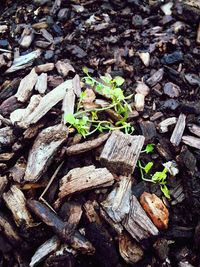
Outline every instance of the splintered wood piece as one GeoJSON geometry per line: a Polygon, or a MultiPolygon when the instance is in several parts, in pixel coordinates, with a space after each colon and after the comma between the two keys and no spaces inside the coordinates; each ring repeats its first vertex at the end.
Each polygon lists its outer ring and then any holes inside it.
{"type": "Polygon", "coordinates": [[[12,245],[14,246],[18,246],[22,244],[22,240],[21,238],[17,232],[14,228],[13,226],[9,221],[9,219],[0,212],[0,227],[1,231],[12,245]]]}
{"type": "Polygon", "coordinates": [[[170,141],[174,146],[178,146],[180,144],[182,137],[185,127],[186,123],[186,116],[184,114],[180,114],[177,122],[171,137],[170,140],[170,141]]]}
{"type": "Polygon", "coordinates": [[[140,93],[136,93],[135,96],[134,101],[135,99],[135,109],[138,111],[143,111],[144,109],[145,100],[145,96],[144,95],[140,93]]]}
{"type": "Polygon", "coordinates": [[[30,27],[25,27],[22,33],[21,38],[19,41],[20,46],[24,48],[26,48],[30,47],[31,43],[32,43],[34,36],[34,32],[32,28],[30,27]]]}
{"type": "Polygon", "coordinates": [[[46,92],[47,86],[47,74],[45,73],[41,73],[40,77],[39,75],[37,81],[37,82],[35,86],[35,90],[39,92],[40,94],[44,94],[46,92]]]}
{"type": "Polygon", "coordinates": [[[49,165],[52,161],[55,154],[58,150],[62,144],[67,138],[67,127],[63,125],[59,124],[61,125],[57,125],[49,127],[41,131],[35,140],[34,144],[29,153],[26,171],[25,170],[25,175],[24,180],[30,182],[36,182],[42,175],[47,169],[49,165]]]}
{"type": "Polygon", "coordinates": [[[96,168],[94,167],[96,166],[92,165],[84,167],[80,168],[76,168],[69,171],[68,174],[63,177],[60,182],[59,195],[58,195],[60,200],[61,199],[71,194],[100,187],[106,187],[112,185],[114,182],[114,178],[112,174],[105,168],[96,168]]]}
{"type": "Polygon", "coordinates": [[[60,8],[62,0],[55,0],[51,10],[51,15],[54,15],[60,8]]]}
{"type": "Polygon", "coordinates": [[[132,192],[131,191],[132,182],[130,177],[127,177],[123,176],[125,177],[120,177],[120,181],[116,184],[116,186],[111,192],[108,196],[106,200],[101,203],[101,204],[108,214],[112,219],[115,222],[120,222],[124,219],[125,215],[129,213],[130,207],[130,200],[132,192]]]}
{"type": "Polygon", "coordinates": [[[29,104],[28,105],[25,109],[17,109],[13,111],[10,115],[10,119],[12,123],[12,124],[17,123],[18,126],[22,128],[26,128],[27,126],[24,121],[34,110],[38,105],[40,103],[41,97],[40,95],[33,95],[30,100],[29,104]]]}
{"type": "Polygon", "coordinates": [[[36,73],[34,68],[33,68],[30,73],[21,80],[18,90],[15,96],[16,96],[17,100],[21,102],[26,102],[30,97],[32,93],[32,91],[37,81],[38,77],[37,73],[36,73]]]}
{"type": "Polygon", "coordinates": [[[31,267],[33,267],[37,265],[42,261],[50,254],[58,249],[60,245],[60,242],[57,236],[53,236],[52,238],[48,240],[39,247],[37,249],[33,256],[32,255],[31,261],[29,265],[31,267]]]}
{"type": "Polygon", "coordinates": [[[72,65],[66,62],[62,61],[59,60],[55,65],[57,70],[59,74],[65,78],[68,74],[70,71],[75,72],[75,71],[72,65]]]}
{"type": "Polygon", "coordinates": [[[163,133],[168,132],[168,126],[175,124],[177,122],[177,118],[175,117],[171,117],[169,118],[168,118],[159,123],[158,127],[159,127],[160,132],[163,133]]]}
{"type": "Polygon", "coordinates": [[[66,90],[72,88],[72,80],[68,80],[58,86],[43,97],[42,98],[39,104],[35,109],[24,121],[27,125],[33,124],[37,122],[54,106],[63,99],[66,93],[66,90]]]}
{"type": "Polygon", "coordinates": [[[125,233],[119,237],[119,250],[120,254],[125,261],[126,263],[130,264],[134,264],[141,260],[144,254],[143,250],[142,250],[141,246],[132,239],[125,233]]]}
{"type": "Polygon", "coordinates": [[[17,226],[19,227],[23,225],[27,226],[25,227],[29,227],[31,226],[33,221],[31,215],[27,209],[26,206],[26,201],[25,197],[23,193],[20,189],[17,188],[17,186],[13,185],[8,192],[7,192],[3,194],[3,198],[8,208],[9,208],[13,215],[14,220],[17,226]]]}
{"type": "Polygon", "coordinates": [[[193,124],[189,124],[188,127],[189,131],[199,137],[200,137],[200,126],[193,124]]]}
{"type": "Polygon", "coordinates": [[[64,98],[63,101],[62,105],[63,115],[63,120],[65,123],[65,115],[68,114],[74,114],[75,100],[75,94],[73,90],[73,88],[70,88],[66,93],[64,98]]]}
{"type": "Polygon", "coordinates": [[[44,72],[45,73],[53,70],[55,66],[54,63],[47,63],[45,64],[40,65],[36,66],[35,65],[35,70],[37,74],[40,74],[44,72]]]}
{"type": "Polygon", "coordinates": [[[110,133],[106,133],[106,134],[101,135],[98,137],[92,140],[86,141],[82,143],[76,144],[66,148],[66,153],[68,156],[77,155],[94,149],[98,147],[104,143],[108,138],[110,135],[110,133]]]}
{"type": "Polygon", "coordinates": [[[8,183],[8,180],[6,176],[0,176],[0,199],[2,197],[3,193],[5,190],[8,183]]]}
{"type": "Polygon", "coordinates": [[[152,222],[143,209],[140,204],[136,197],[133,195],[131,199],[131,202],[129,214],[126,217],[123,222],[123,225],[130,235],[138,241],[145,239],[152,235],[154,236],[159,234],[158,230],[154,224],[152,222]]]}
{"type": "Polygon", "coordinates": [[[183,136],[182,138],[182,142],[190,146],[195,148],[200,149],[200,138],[195,137],[191,136],[183,136]]]}
{"type": "Polygon", "coordinates": [[[27,203],[29,209],[39,218],[55,232],[60,238],[63,242],[67,242],[68,243],[75,249],[79,250],[84,254],[93,254],[94,252],[94,248],[90,242],[83,236],[79,233],[79,231],[74,230],[69,223],[65,222],[64,222],[52,211],[49,208],[38,201],[34,200],[28,200],[27,203]]]}
{"type": "Polygon", "coordinates": [[[200,22],[198,28],[197,33],[197,37],[196,41],[199,46],[200,44],[200,22]]]}
{"type": "Polygon", "coordinates": [[[128,134],[125,134],[119,131],[113,131],[111,135],[107,141],[100,156],[100,162],[111,171],[115,173],[123,175],[127,175],[127,176],[134,171],[135,167],[145,140],[144,136],[138,135],[132,136],[128,134]]]}
{"type": "Polygon", "coordinates": [[[9,175],[9,179],[14,181],[18,183],[21,183],[24,176],[25,171],[26,167],[26,163],[24,157],[20,157],[22,158],[19,158],[15,165],[10,169],[8,171],[9,175]]]}
{"type": "Polygon", "coordinates": [[[80,97],[81,91],[81,87],[80,76],[77,74],[76,74],[73,79],[72,81],[73,85],[73,89],[77,97],[80,97]]]}
{"type": "Polygon", "coordinates": [[[151,219],[158,229],[162,229],[160,230],[166,229],[168,228],[169,214],[168,210],[160,198],[159,198],[154,194],[152,194],[145,192],[144,191],[140,198],[140,202],[142,206],[151,219]]]}
{"type": "Polygon", "coordinates": [[[12,66],[8,69],[7,69],[5,73],[10,73],[23,69],[27,67],[27,63],[28,65],[32,65],[33,61],[40,56],[41,52],[39,49],[38,50],[32,51],[32,52],[25,55],[23,55],[14,59],[12,66]]]}
{"type": "Polygon", "coordinates": [[[115,223],[105,211],[101,208],[100,209],[100,214],[103,219],[116,231],[116,234],[117,232],[119,236],[120,235],[122,234],[124,230],[122,225],[119,223],[115,223]]]}
{"type": "Polygon", "coordinates": [[[5,127],[0,129],[0,152],[3,152],[4,147],[8,147],[14,144],[15,140],[16,140],[16,136],[14,135],[13,130],[11,127],[5,127]]]}
{"type": "Polygon", "coordinates": [[[16,97],[14,96],[12,96],[8,98],[1,103],[0,108],[0,114],[4,116],[9,116],[11,112],[12,112],[16,109],[21,108],[23,106],[22,103],[18,102],[16,97]]]}
{"type": "Polygon", "coordinates": [[[162,80],[164,74],[164,70],[165,69],[161,68],[153,74],[149,79],[147,79],[146,83],[150,86],[152,87],[156,85],[156,84],[162,80]]]}

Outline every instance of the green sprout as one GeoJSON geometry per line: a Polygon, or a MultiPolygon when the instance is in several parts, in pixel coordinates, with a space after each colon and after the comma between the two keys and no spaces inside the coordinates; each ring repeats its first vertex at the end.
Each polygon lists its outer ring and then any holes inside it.
{"type": "Polygon", "coordinates": [[[110,103],[106,107],[86,109],[88,110],[82,109],[82,103],[87,94],[84,90],[81,94],[77,105],[76,114],[65,114],[64,119],[69,125],[69,127],[75,128],[84,138],[98,131],[100,132],[107,131],[119,130],[123,130],[127,133],[131,134],[134,130],[133,126],[127,122],[128,115],[131,110],[130,105],[125,101],[133,96],[132,95],[125,97],[122,90],[119,86],[123,85],[124,79],[118,76],[112,79],[112,77],[108,76],[100,76],[101,82],[98,81],[89,75],[89,70],[85,66],[82,71],[87,75],[81,79],[82,81],[89,86],[93,87],[93,90],[110,100],[110,103]],[[121,119],[116,122],[112,122],[109,120],[101,120],[99,117],[99,113],[111,109],[120,115],[121,119]]]}
{"type": "Polygon", "coordinates": [[[144,150],[141,151],[141,153],[145,153],[148,154],[153,152],[154,150],[155,144],[147,144],[144,150]]]}

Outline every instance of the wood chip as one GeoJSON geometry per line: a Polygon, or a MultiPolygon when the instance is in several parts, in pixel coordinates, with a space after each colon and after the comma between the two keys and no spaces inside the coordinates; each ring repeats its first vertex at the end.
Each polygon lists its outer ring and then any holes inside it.
{"type": "Polygon", "coordinates": [[[195,148],[200,149],[200,138],[195,137],[191,136],[183,136],[182,138],[182,142],[190,146],[195,148]]]}
{"type": "Polygon", "coordinates": [[[200,44],[200,22],[198,27],[197,34],[197,39],[196,40],[197,44],[200,44]]]}
{"type": "Polygon", "coordinates": [[[170,140],[170,141],[174,146],[178,146],[180,144],[182,137],[183,134],[185,129],[186,121],[186,116],[184,114],[180,114],[178,120],[171,137],[170,140]]]}
{"type": "Polygon", "coordinates": [[[35,70],[37,74],[40,74],[44,72],[45,73],[53,70],[55,66],[54,63],[47,63],[45,64],[39,65],[35,67],[35,70]]]}
{"type": "Polygon", "coordinates": [[[129,213],[130,207],[130,200],[132,193],[131,189],[132,185],[131,179],[132,178],[128,177],[123,176],[125,177],[120,177],[120,181],[117,183],[115,188],[109,194],[106,200],[101,203],[105,211],[106,211],[113,221],[117,223],[122,221],[126,215],[127,214],[129,213]]]}
{"type": "Polygon", "coordinates": [[[189,124],[188,127],[189,131],[199,137],[200,137],[200,126],[193,124],[189,124]]]}
{"type": "Polygon", "coordinates": [[[140,202],[143,208],[149,216],[158,229],[162,229],[160,230],[167,229],[168,227],[169,218],[169,214],[168,210],[164,204],[161,199],[160,199],[154,194],[152,194],[145,192],[141,195],[140,200],[140,202]]]}
{"type": "Polygon", "coordinates": [[[133,173],[142,148],[144,143],[145,138],[142,136],[132,136],[128,134],[123,134],[122,132],[118,131],[113,131],[111,135],[107,141],[100,156],[100,162],[110,170],[115,173],[122,175],[127,175],[127,176],[131,173],[133,173]]]}
{"type": "Polygon", "coordinates": [[[10,127],[5,127],[0,129],[0,152],[2,151],[3,153],[3,149],[4,147],[8,147],[12,145],[13,145],[16,139],[15,134],[14,136],[13,129],[10,127]]]}
{"type": "Polygon", "coordinates": [[[92,165],[80,168],[76,168],[69,171],[68,174],[63,177],[60,182],[59,193],[59,199],[61,199],[71,194],[100,187],[106,187],[112,185],[114,181],[114,178],[112,174],[105,168],[95,168],[95,166],[93,165],[92,165]]]}
{"type": "Polygon", "coordinates": [[[39,76],[38,77],[37,82],[35,86],[35,90],[39,92],[40,94],[44,94],[46,92],[47,88],[47,74],[45,73],[43,73],[39,76]]]}
{"type": "Polygon", "coordinates": [[[164,74],[164,70],[165,69],[161,68],[153,74],[149,79],[147,79],[146,83],[150,86],[152,87],[156,85],[156,84],[162,80],[164,74]]]}
{"type": "Polygon", "coordinates": [[[5,190],[8,183],[8,180],[6,176],[1,176],[0,179],[0,198],[1,198],[4,192],[4,190],[5,190]]]}
{"type": "Polygon", "coordinates": [[[57,70],[59,74],[65,78],[68,74],[70,71],[75,72],[75,71],[72,65],[66,62],[62,61],[59,60],[55,65],[57,70]]]}
{"type": "Polygon", "coordinates": [[[63,125],[59,124],[61,125],[57,125],[49,127],[41,131],[40,133],[35,140],[33,145],[29,153],[26,171],[25,172],[24,180],[30,182],[36,182],[42,175],[47,169],[49,165],[52,161],[53,157],[60,147],[65,140],[66,142],[67,136],[67,127],[63,125]]]}
{"type": "Polygon", "coordinates": [[[110,135],[110,133],[105,134],[101,135],[100,136],[92,140],[86,141],[82,143],[73,145],[67,148],[66,149],[66,153],[68,156],[77,155],[94,149],[98,147],[104,143],[108,138],[110,135]]]}
{"type": "Polygon", "coordinates": [[[172,118],[168,118],[159,123],[158,128],[159,126],[159,131],[162,133],[168,132],[168,126],[175,124],[177,122],[177,118],[175,117],[170,117],[172,118]]]}
{"type": "Polygon", "coordinates": [[[137,111],[141,111],[140,112],[144,110],[145,98],[143,94],[139,93],[136,93],[134,99],[135,102],[134,106],[135,104],[135,108],[137,111]]]}
{"type": "Polygon", "coordinates": [[[23,193],[16,185],[12,185],[9,191],[3,194],[3,198],[8,208],[9,208],[13,215],[15,222],[18,227],[22,226],[31,227],[33,222],[33,220],[30,213],[29,212],[26,207],[26,201],[25,197],[23,193]]]}
{"type": "Polygon", "coordinates": [[[32,93],[32,91],[37,81],[38,77],[38,75],[36,73],[34,68],[33,68],[30,73],[21,80],[18,90],[15,96],[16,96],[17,100],[21,102],[26,102],[30,97],[32,93]]]}
{"type": "Polygon", "coordinates": [[[158,230],[156,227],[149,218],[141,206],[139,202],[135,196],[133,195],[131,199],[130,211],[128,215],[126,217],[123,222],[123,225],[132,237],[138,241],[145,239],[152,235],[154,236],[159,234],[158,230]]]}

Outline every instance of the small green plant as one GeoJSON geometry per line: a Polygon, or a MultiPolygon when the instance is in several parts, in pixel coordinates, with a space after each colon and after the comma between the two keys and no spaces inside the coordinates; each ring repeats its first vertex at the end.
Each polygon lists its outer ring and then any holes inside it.
{"type": "Polygon", "coordinates": [[[141,151],[141,153],[145,153],[148,154],[153,152],[154,150],[155,144],[147,144],[144,150],[141,151]]]}
{"type": "Polygon", "coordinates": [[[120,86],[124,83],[124,79],[118,76],[112,79],[110,76],[100,76],[102,82],[98,81],[89,75],[88,69],[85,66],[82,71],[87,75],[81,79],[84,83],[92,87],[98,93],[109,99],[109,104],[105,107],[86,109],[82,109],[82,102],[86,96],[86,92],[84,90],[81,94],[80,97],[75,114],[65,114],[65,120],[69,125],[69,127],[75,128],[84,138],[92,134],[97,131],[102,132],[104,131],[123,130],[127,133],[132,133],[134,129],[127,121],[129,111],[131,111],[130,105],[125,101],[132,96],[125,97],[122,90],[119,86],[120,86]],[[121,119],[116,122],[113,122],[109,120],[102,120],[99,118],[99,114],[110,109],[111,109],[120,116],[121,119]]]}
{"type": "Polygon", "coordinates": [[[162,191],[166,198],[170,199],[169,190],[167,186],[167,178],[168,168],[164,167],[164,169],[160,172],[155,172],[152,176],[151,174],[151,179],[147,179],[145,176],[149,173],[153,166],[154,165],[153,162],[149,162],[144,166],[142,166],[141,162],[139,159],[138,164],[140,170],[141,178],[145,181],[155,183],[159,183],[161,191],[162,191]]]}

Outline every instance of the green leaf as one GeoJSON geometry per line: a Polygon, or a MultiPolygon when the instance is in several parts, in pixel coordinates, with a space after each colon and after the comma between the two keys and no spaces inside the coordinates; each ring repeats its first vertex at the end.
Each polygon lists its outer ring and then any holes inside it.
{"type": "Polygon", "coordinates": [[[145,148],[144,152],[148,154],[149,153],[153,152],[154,150],[155,144],[147,144],[145,148]]]}
{"type": "Polygon", "coordinates": [[[164,194],[166,198],[170,199],[170,196],[168,187],[165,185],[161,185],[160,188],[163,193],[164,194]]]}
{"type": "Polygon", "coordinates": [[[82,69],[85,74],[88,75],[89,71],[89,70],[85,65],[82,69]]]}
{"type": "Polygon", "coordinates": [[[100,79],[106,83],[107,84],[109,84],[111,80],[111,78],[107,76],[100,76],[100,79]]]}
{"type": "Polygon", "coordinates": [[[84,77],[84,80],[87,85],[89,85],[94,86],[94,82],[93,79],[92,79],[89,77],[84,77]]]}
{"type": "Polygon", "coordinates": [[[64,118],[66,122],[67,122],[73,125],[76,123],[76,120],[73,114],[69,113],[65,114],[64,118]]]}
{"type": "Polygon", "coordinates": [[[153,162],[149,162],[144,166],[144,170],[147,175],[151,169],[153,165],[153,162]]]}
{"type": "Polygon", "coordinates": [[[115,82],[117,86],[121,86],[124,82],[125,81],[122,77],[118,76],[117,75],[114,79],[114,83],[115,82]]]}

